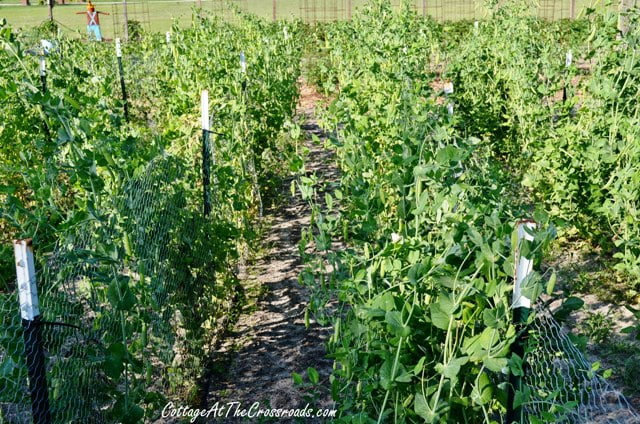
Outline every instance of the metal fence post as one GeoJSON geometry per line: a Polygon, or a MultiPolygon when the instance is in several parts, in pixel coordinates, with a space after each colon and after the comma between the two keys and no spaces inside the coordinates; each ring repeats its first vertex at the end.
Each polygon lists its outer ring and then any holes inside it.
{"type": "Polygon", "coordinates": [[[51,424],[51,418],[46,377],[46,372],[43,343],[39,325],[40,317],[32,243],[31,239],[13,241],[14,248],[18,289],[25,347],[25,352],[34,424],[51,424]]]}
{"type": "MultiPolygon", "coordinates": [[[[521,285],[532,271],[533,265],[533,260],[522,256],[520,252],[522,244],[528,241],[533,241],[533,236],[529,233],[536,228],[536,223],[531,220],[522,220],[517,223],[517,246],[515,254],[515,281],[512,301],[513,317],[513,321],[519,334],[511,349],[512,354],[517,354],[521,359],[524,354],[524,349],[525,339],[520,333],[529,316],[531,308],[531,300],[522,294],[521,285]]],[[[521,376],[517,376],[511,373],[509,377],[507,413],[507,423],[522,423],[522,407],[513,407],[514,404],[516,391],[521,388],[522,381],[521,376]]]]}
{"type": "Polygon", "coordinates": [[[123,105],[125,121],[129,120],[128,106],[128,102],[125,83],[124,77],[124,73],[122,59],[122,54],[121,43],[120,38],[116,38],[115,43],[116,53],[119,71],[120,79],[120,84],[122,93],[123,105]]]}
{"type": "Polygon", "coordinates": [[[209,140],[210,129],[209,116],[209,98],[207,90],[203,90],[201,94],[201,116],[202,138],[202,162],[203,184],[203,200],[204,216],[208,217],[211,211],[210,186],[210,160],[211,152],[209,140]]]}

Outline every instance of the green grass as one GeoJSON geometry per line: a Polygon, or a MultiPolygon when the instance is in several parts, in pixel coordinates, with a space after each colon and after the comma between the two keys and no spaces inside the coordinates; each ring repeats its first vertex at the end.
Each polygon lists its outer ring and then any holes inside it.
{"type": "MultiPolygon", "coordinates": [[[[149,22],[148,29],[155,32],[163,32],[169,30],[175,19],[182,25],[188,25],[191,21],[192,11],[197,2],[149,2],[149,22]]],[[[25,29],[38,25],[48,18],[48,7],[33,5],[28,7],[16,5],[20,0],[0,0],[0,18],[5,18],[13,27],[25,29]]],[[[474,7],[472,0],[461,7],[462,2],[456,2],[456,5],[447,4],[445,0],[439,3],[428,0],[426,12],[439,20],[472,19],[480,19],[487,13],[483,7],[474,7]],[[443,6],[437,8],[436,3],[443,6]]],[[[74,13],[86,10],[83,2],[74,4],[59,5],[54,8],[54,17],[66,33],[85,32],[85,17],[74,13]]],[[[305,13],[300,7],[302,0],[277,0],[277,19],[285,19],[313,17],[313,12],[305,13]]],[[[101,26],[104,37],[111,39],[114,35],[114,14],[119,11],[120,6],[109,4],[100,5],[100,0],[95,1],[98,10],[111,13],[111,16],[101,16],[101,26]]],[[[272,2],[268,0],[239,0],[239,4],[243,5],[250,12],[268,19],[272,17],[272,2]]],[[[551,9],[546,9],[546,16],[567,17],[569,0],[557,0],[551,9]]],[[[129,4],[129,19],[143,20],[142,7],[134,2],[129,4]]],[[[220,2],[202,0],[203,9],[211,13],[220,14],[220,2]]],[[[591,4],[593,0],[577,0],[576,8],[578,13],[591,4]]],[[[325,15],[319,6],[314,19],[321,20],[325,17],[331,17],[331,12],[325,15]]],[[[354,10],[367,0],[350,0],[354,10]]],[[[417,12],[422,13],[423,0],[415,0],[417,12]]],[[[344,11],[339,16],[346,17],[348,12],[344,11]]],[[[332,0],[327,0],[327,4],[331,4],[332,0]]],[[[325,3],[317,1],[319,5],[325,3]]],[[[38,1],[32,0],[32,4],[38,1]]],[[[393,2],[399,4],[399,0],[393,2]]],[[[308,0],[310,4],[314,1],[308,0]]]]}

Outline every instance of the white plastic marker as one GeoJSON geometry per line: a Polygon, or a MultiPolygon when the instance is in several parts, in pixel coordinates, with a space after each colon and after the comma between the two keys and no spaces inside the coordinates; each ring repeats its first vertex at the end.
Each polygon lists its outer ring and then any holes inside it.
{"type": "Polygon", "coordinates": [[[572,62],[572,51],[570,50],[566,53],[565,60],[565,67],[567,68],[571,66],[572,62]]]}
{"type": "Polygon", "coordinates": [[[41,46],[45,55],[49,55],[53,49],[54,47],[53,43],[48,40],[44,39],[42,39],[40,40],[41,46]]]}
{"type": "MultiPolygon", "coordinates": [[[[454,93],[453,83],[449,81],[450,82],[445,82],[444,89],[445,96],[447,97],[452,94],[454,93]]],[[[450,102],[447,104],[447,108],[449,115],[453,115],[453,104],[454,103],[450,102]]]]}
{"type": "Polygon", "coordinates": [[[244,52],[241,52],[240,55],[240,61],[241,71],[244,75],[246,72],[246,61],[244,52]]]}
{"type": "Polygon", "coordinates": [[[474,29],[476,33],[478,32],[479,28],[479,23],[478,21],[474,21],[474,29]]]}
{"type": "Polygon", "coordinates": [[[167,31],[165,35],[166,35],[166,43],[169,44],[171,43],[171,32],[169,31],[167,31]]]}
{"type": "Polygon", "coordinates": [[[46,76],[46,60],[44,55],[41,55],[39,58],[39,68],[40,76],[42,77],[46,76]]]}
{"type": "Polygon", "coordinates": [[[512,308],[531,308],[531,300],[523,295],[521,292],[521,287],[527,276],[532,272],[533,264],[533,260],[525,257],[520,254],[520,248],[524,241],[531,241],[535,238],[529,233],[536,228],[536,222],[529,220],[519,221],[517,225],[517,240],[518,245],[516,251],[516,266],[514,291],[512,301],[513,301],[512,308]]]}
{"type": "Polygon", "coordinates": [[[286,26],[285,27],[284,25],[283,30],[284,39],[287,40],[289,39],[289,35],[288,30],[286,26]]]}
{"type": "Polygon", "coordinates": [[[115,43],[116,55],[119,59],[120,58],[122,57],[122,53],[121,44],[120,38],[116,38],[115,43]]]}
{"type": "Polygon", "coordinates": [[[201,125],[203,131],[210,131],[209,114],[209,101],[208,90],[203,90],[201,94],[201,125]]]}
{"type": "Polygon", "coordinates": [[[14,246],[18,290],[21,316],[23,320],[33,321],[35,317],[40,315],[36,283],[36,276],[34,264],[33,250],[31,240],[16,240],[13,242],[14,246]]]}
{"type": "Polygon", "coordinates": [[[453,93],[454,92],[453,83],[451,82],[445,82],[444,87],[444,93],[447,95],[449,95],[453,93]]]}

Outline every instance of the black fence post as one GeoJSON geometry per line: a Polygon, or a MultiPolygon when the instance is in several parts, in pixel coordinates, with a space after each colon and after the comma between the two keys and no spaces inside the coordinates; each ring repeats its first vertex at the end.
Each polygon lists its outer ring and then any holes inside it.
{"type": "Polygon", "coordinates": [[[129,120],[128,102],[126,89],[124,77],[124,73],[122,60],[122,56],[121,43],[120,38],[116,38],[115,43],[117,60],[118,64],[122,96],[124,113],[125,121],[129,120]]]}
{"type": "Polygon", "coordinates": [[[211,214],[211,200],[210,196],[211,166],[211,151],[209,137],[210,133],[209,112],[209,99],[207,90],[203,90],[201,96],[201,113],[202,135],[202,162],[203,184],[203,200],[204,216],[207,217],[211,214]]]}
{"type": "Polygon", "coordinates": [[[46,377],[46,370],[43,343],[40,331],[40,316],[32,243],[30,238],[25,240],[14,240],[14,247],[18,289],[25,347],[26,363],[27,367],[33,419],[34,424],[48,424],[52,422],[50,410],[46,377]]]}
{"type": "MultiPolygon", "coordinates": [[[[533,241],[533,236],[529,233],[536,228],[536,223],[531,220],[523,220],[516,223],[517,233],[517,243],[515,255],[515,281],[512,301],[513,317],[513,321],[516,328],[517,337],[511,348],[511,353],[517,355],[522,359],[524,356],[524,348],[526,341],[526,337],[523,333],[531,310],[531,300],[522,294],[521,289],[522,284],[530,273],[532,272],[533,264],[532,260],[521,255],[521,246],[527,241],[533,241]]],[[[509,377],[507,399],[507,409],[506,420],[508,424],[517,423],[522,423],[522,409],[520,405],[514,407],[516,392],[522,389],[522,376],[510,372],[509,377]]]]}

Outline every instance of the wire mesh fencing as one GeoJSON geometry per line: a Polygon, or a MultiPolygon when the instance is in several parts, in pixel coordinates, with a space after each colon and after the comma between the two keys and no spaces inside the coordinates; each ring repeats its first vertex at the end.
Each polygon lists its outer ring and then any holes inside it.
{"type": "MultiPolygon", "coordinates": [[[[431,17],[437,21],[479,20],[490,16],[490,11],[483,0],[391,0],[392,7],[397,10],[403,7],[407,6],[419,15],[431,17]]],[[[368,0],[299,0],[299,17],[306,22],[311,23],[350,19],[356,12],[357,8],[364,6],[368,0]]],[[[575,18],[584,7],[583,2],[576,6],[576,0],[540,0],[531,10],[532,14],[546,20],[571,19],[575,18]]]]}
{"type": "Polygon", "coordinates": [[[525,353],[523,384],[525,396],[523,407],[524,422],[532,422],[636,424],[640,423],[640,415],[634,409],[624,395],[596,373],[590,362],[568,337],[568,330],[562,328],[547,308],[538,309],[534,322],[527,328],[528,348],[525,353]]]}
{"type": "MultiPolygon", "coordinates": [[[[138,415],[144,412],[137,404],[162,404],[169,395],[185,398],[185,381],[195,381],[207,347],[197,342],[208,327],[212,335],[216,332],[216,320],[230,309],[234,296],[224,296],[237,282],[216,282],[216,271],[223,259],[216,248],[219,244],[212,219],[202,218],[200,199],[193,187],[197,176],[193,166],[176,157],[166,155],[156,159],[122,184],[115,196],[102,199],[100,211],[89,211],[85,221],[78,224],[60,239],[53,254],[48,258],[37,257],[37,278],[41,316],[39,327],[46,358],[46,377],[52,422],[119,422],[122,416],[138,415]]],[[[0,293],[0,422],[17,423],[32,422],[32,408],[25,355],[25,334],[16,292],[0,293]]]]}

